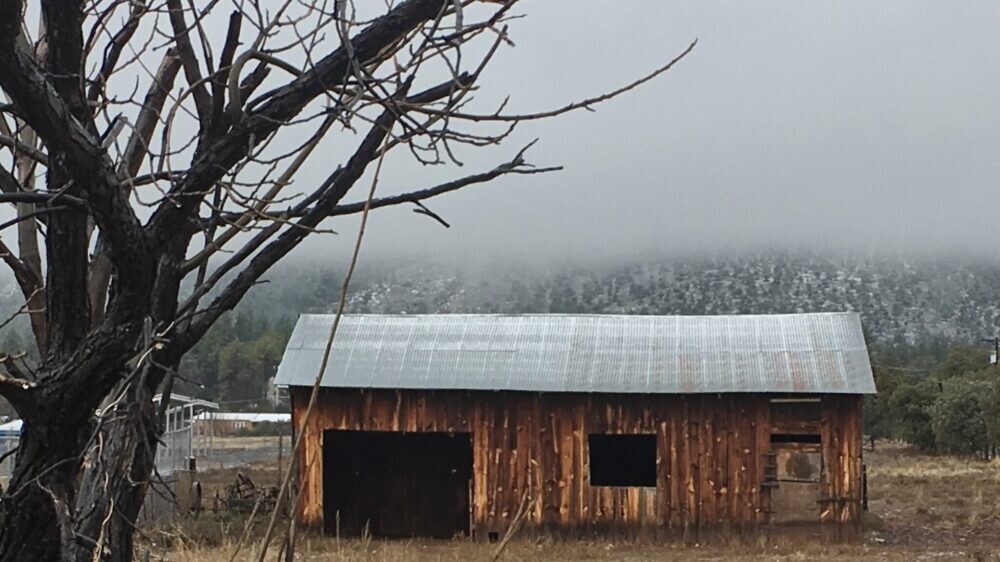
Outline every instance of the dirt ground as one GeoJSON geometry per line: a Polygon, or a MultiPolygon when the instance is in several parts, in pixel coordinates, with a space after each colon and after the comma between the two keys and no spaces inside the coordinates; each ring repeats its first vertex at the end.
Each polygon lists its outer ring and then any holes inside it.
{"type": "MultiPolygon", "coordinates": [[[[601,542],[512,541],[499,557],[504,561],[547,560],[551,561],[730,560],[884,560],[899,561],[1000,560],[1000,460],[988,461],[923,455],[899,444],[880,443],[875,452],[865,451],[865,461],[869,468],[870,512],[866,518],[866,540],[864,545],[840,546],[797,544],[737,543],[718,545],[644,545],[601,542]]],[[[412,560],[446,561],[491,560],[497,545],[481,545],[460,541],[406,540],[341,540],[331,537],[304,535],[298,540],[295,559],[306,561],[365,561],[400,562],[412,560]]],[[[246,521],[205,513],[197,520],[147,532],[143,548],[150,548],[151,559],[181,562],[213,562],[230,560],[246,521]]],[[[201,477],[206,490],[222,489],[240,469],[261,485],[275,485],[278,475],[276,465],[255,465],[248,468],[208,472],[201,477]]],[[[255,559],[257,544],[265,523],[258,515],[236,560],[255,559]]],[[[275,548],[270,560],[278,556],[275,548]]]]}

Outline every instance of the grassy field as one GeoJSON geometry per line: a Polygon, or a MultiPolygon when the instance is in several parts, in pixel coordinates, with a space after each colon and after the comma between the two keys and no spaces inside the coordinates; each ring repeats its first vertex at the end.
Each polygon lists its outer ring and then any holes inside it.
{"type": "MultiPolygon", "coordinates": [[[[499,557],[505,561],[528,561],[753,560],[890,560],[895,561],[1000,560],[1000,463],[922,455],[904,446],[882,443],[876,452],[866,452],[870,484],[871,512],[867,518],[867,536],[865,545],[837,546],[798,544],[737,543],[718,545],[642,545],[600,542],[513,541],[499,557]]],[[[497,545],[478,545],[463,541],[420,541],[341,540],[308,534],[297,541],[296,560],[312,561],[373,562],[492,560],[497,545]]],[[[223,562],[231,559],[245,520],[219,518],[209,513],[182,526],[149,531],[145,545],[151,549],[151,558],[183,562],[223,562]]],[[[257,520],[236,560],[253,559],[264,522],[257,520]]],[[[276,466],[257,466],[247,471],[256,482],[273,486],[277,477],[276,466]]],[[[202,477],[208,488],[216,489],[232,479],[236,471],[231,469],[202,477]]],[[[277,550],[268,559],[276,559],[277,550]]]]}

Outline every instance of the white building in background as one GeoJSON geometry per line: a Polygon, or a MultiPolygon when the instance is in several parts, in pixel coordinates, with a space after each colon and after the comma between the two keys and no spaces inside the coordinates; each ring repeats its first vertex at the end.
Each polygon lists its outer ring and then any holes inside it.
{"type": "Polygon", "coordinates": [[[231,435],[241,430],[252,430],[262,423],[291,423],[291,413],[277,413],[223,412],[207,411],[195,416],[195,434],[201,436],[207,435],[222,436],[231,435]]]}
{"type": "Polygon", "coordinates": [[[0,458],[4,458],[0,463],[0,484],[5,489],[12,474],[14,463],[14,455],[12,451],[18,446],[23,425],[23,421],[18,419],[0,425],[0,458]]]}
{"type": "Polygon", "coordinates": [[[275,376],[268,379],[266,394],[266,399],[270,402],[272,406],[276,408],[283,405],[288,404],[287,388],[275,385],[275,376]]]}

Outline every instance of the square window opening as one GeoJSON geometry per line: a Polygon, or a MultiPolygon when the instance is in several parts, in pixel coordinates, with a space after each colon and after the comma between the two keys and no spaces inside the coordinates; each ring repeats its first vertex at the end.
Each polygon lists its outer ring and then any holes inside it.
{"type": "Polygon", "coordinates": [[[595,486],[636,487],[655,487],[657,482],[656,465],[657,447],[655,434],[633,434],[629,435],[607,434],[589,434],[588,440],[590,475],[590,485],[595,486]]]}
{"type": "Polygon", "coordinates": [[[801,434],[779,433],[771,434],[771,443],[786,443],[809,444],[821,444],[821,437],[817,434],[801,434]]]}

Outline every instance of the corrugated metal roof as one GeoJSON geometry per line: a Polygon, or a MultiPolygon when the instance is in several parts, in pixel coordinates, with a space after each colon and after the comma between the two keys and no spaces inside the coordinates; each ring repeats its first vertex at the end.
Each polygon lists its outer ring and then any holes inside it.
{"type": "MultiPolygon", "coordinates": [[[[778,315],[684,316],[572,315],[344,315],[321,384],[328,387],[430,389],[500,390],[555,392],[642,393],[791,392],[796,393],[875,393],[874,382],[859,317],[856,313],[814,313],[778,315]]],[[[302,315],[296,325],[278,369],[276,385],[311,386],[319,368],[334,315],[302,315]]]]}

